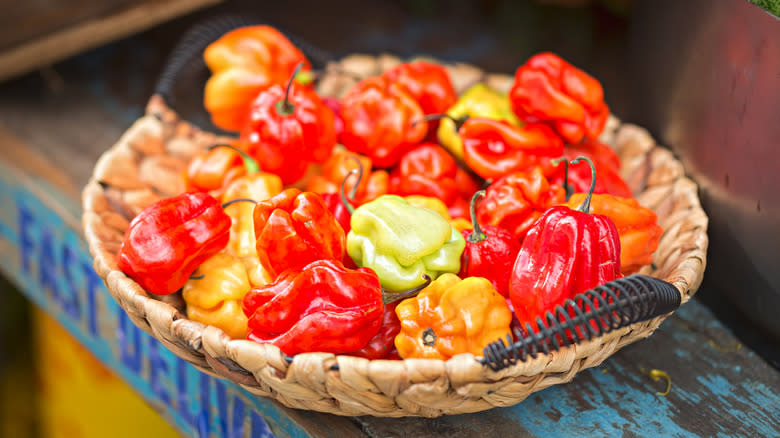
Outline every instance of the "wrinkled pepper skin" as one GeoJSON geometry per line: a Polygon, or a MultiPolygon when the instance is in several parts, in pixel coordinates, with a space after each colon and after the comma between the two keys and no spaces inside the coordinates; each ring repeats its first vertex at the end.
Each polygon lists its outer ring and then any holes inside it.
{"type": "Polygon", "coordinates": [[[525,170],[541,163],[561,156],[564,151],[563,141],[546,125],[539,123],[529,123],[521,127],[512,125],[505,121],[479,118],[468,118],[458,131],[464,147],[464,158],[467,165],[477,174],[486,180],[495,180],[513,172],[525,170]]]}
{"type": "Polygon", "coordinates": [[[459,160],[463,161],[463,144],[458,134],[458,127],[453,119],[460,120],[466,117],[484,118],[498,120],[504,120],[510,124],[519,126],[520,122],[512,111],[507,95],[499,92],[482,83],[478,83],[472,86],[461,95],[453,106],[446,110],[446,114],[450,117],[441,119],[437,130],[437,138],[440,144],[459,160]]]}
{"type": "Polygon", "coordinates": [[[447,222],[452,220],[446,205],[438,198],[418,195],[404,196],[405,201],[410,205],[419,208],[426,208],[434,211],[440,214],[447,222]]]}
{"type": "Polygon", "coordinates": [[[543,122],[550,126],[568,143],[578,143],[584,139],[596,140],[604,129],[610,111],[604,101],[602,85],[593,77],[568,63],[556,55],[548,52],[535,55],[517,69],[509,96],[513,110],[519,119],[528,122],[543,122]]]}
{"type": "Polygon", "coordinates": [[[212,74],[206,84],[204,95],[204,105],[211,115],[214,124],[223,129],[237,132],[244,128],[248,117],[250,104],[260,92],[273,85],[282,85],[286,83],[299,63],[304,62],[304,69],[309,69],[309,63],[301,51],[297,48],[282,34],[272,27],[261,25],[238,28],[227,33],[208,46],[204,52],[204,60],[212,74]]]}
{"type": "Polygon", "coordinates": [[[225,252],[220,252],[203,262],[195,272],[195,277],[189,279],[182,289],[182,296],[186,304],[187,317],[192,320],[217,327],[221,329],[234,339],[245,339],[247,330],[247,318],[242,311],[242,300],[251,287],[244,263],[240,259],[225,252]]]}
{"type": "Polygon", "coordinates": [[[267,200],[258,202],[253,210],[254,227],[258,257],[265,270],[275,277],[288,269],[298,270],[314,261],[324,259],[341,261],[344,257],[345,237],[342,229],[320,195],[291,188],[267,200]]]}
{"type": "Polygon", "coordinates": [[[386,193],[388,189],[388,174],[383,170],[373,170],[371,159],[343,148],[337,148],[325,162],[319,175],[314,175],[307,181],[306,190],[321,194],[330,193],[339,194],[342,181],[345,193],[349,193],[355,190],[355,196],[353,201],[356,205],[360,205],[386,193]],[[350,172],[358,170],[361,166],[363,170],[363,175],[360,179],[354,174],[350,176],[350,172]]]}
{"type": "Polygon", "coordinates": [[[292,269],[283,273],[271,284],[253,289],[243,298],[243,311],[249,318],[249,332],[247,338],[260,343],[268,343],[278,346],[286,355],[308,352],[349,353],[363,348],[379,331],[383,317],[382,291],[378,278],[374,272],[368,269],[351,270],[344,268],[340,261],[328,260],[318,260],[300,269],[292,269]]]}
{"type": "Polygon", "coordinates": [[[484,198],[477,208],[477,219],[482,226],[486,225],[504,228],[513,234],[520,243],[530,228],[543,214],[550,207],[561,204],[565,201],[565,191],[561,186],[550,184],[545,177],[540,167],[535,167],[525,172],[515,172],[495,182],[488,187],[484,198]]]}
{"type": "Polygon", "coordinates": [[[264,171],[279,175],[284,184],[292,184],[303,177],[310,163],[326,161],[337,141],[333,113],[322,101],[315,91],[292,82],[287,96],[285,89],[276,84],[261,92],[251,104],[249,112],[249,122],[241,134],[242,141],[247,145],[247,150],[264,171]]]}
{"type": "Polygon", "coordinates": [[[425,358],[446,360],[460,353],[469,353],[481,357],[484,346],[508,335],[512,316],[504,297],[495,290],[487,279],[479,277],[471,277],[462,280],[453,274],[443,274],[415,297],[404,300],[395,309],[401,324],[401,330],[395,339],[395,345],[400,356],[405,359],[414,358],[425,358]]]}
{"type": "Polygon", "coordinates": [[[231,219],[224,211],[218,200],[206,193],[200,192],[188,192],[173,197],[165,198],[145,208],[132,220],[126,230],[117,256],[119,269],[133,279],[147,291],[160,295],[171,294],[183,287],[191,275],[202,262],[224,249],[228,242],[230,233],[231,219]]]}
{"type": "Polygon", "coordinates": [[[378,333],[361,349],[357,351],[349,353],[349,355],[360,357],[373,360],[376,359],[399,359],[394,343],[395,338],[401,330],[400,322],[395,312],[395,310],[399,302],[392,302],[385,305],[381,325],[378,333]]]}
{"type": "MultiPolygon", "coordinates": [[[[610,146],[596,141],[586,141],[575,145],[566,145],[563,156],[570,160],[580,156],[588,157],[593,162],[598,176],[594,190],[595,194],[607,193],[616,196],[629,198],[633,196],[630,188],[620,175],[620,159],[610,146]]],[[[568,197],[574,192],[584,193],[588,192],[591,181],[591,170],[587,163],[583,162],[568,165],[567,192],[568,197]]],[[[545,167],[545,174],[550,182],[563,186],[566,174],[564,163],[545,167]]]]}
{"type": "Polygon", "coordinates": [[[507,230],[499,227],[488,225],[480,225],[477,219],[475,206],[480,198],[484,195],[484,191],[476,193],[471,202],[472,221],[473,226],[460,230],[467,244],[461,257],[461,269],[459,273],[460,278],[473,277],[483,277],[489,280],[495,289],[504,297],[508,297],[508,282],[520,244],[513,234],[507,230]]]}
{"type": "MultiPolygon", "coordinates": [[[[208,192],[216,198],[220,198],[225,189],[229,184],[247,173],[242,156],[237,150],[227,147],[215,147],[196,154],[189,162],[183,174],[185,191],[192,191],[208,192]]],[[[241,147],[240,143],[236,142],[235,147],[241,147]]]]}
{"type": "Polygon", "coordinates": [[[510,297],[516,316],[524,328],[527,322],[536,330],[538,326],[535,320],[577,294],[620,277],[620,245],[618,232],[613,222],[605,216],[585,213],[565,206],[555,206],[546,211],[529,230],[517,255],[509,283],[510,297]]]}
{"type": "MultiPolygon", "coordinates": [[[[271,275],[260,262],[256,247],[253,215],[255,204],[251,202],[236,202],[226,206],[224,210],[231,218],[230,238],[225,251],[239,258],[245,263],[249,278],[252,286],[260,286],[273,280],[271,275]]],[[[250,199],[256,201],[264,201],[280,193],[284,189],[281,180],[277,175],[263,172],[259,172],[246,175],[232,182],[226,189],[221,202],[226,203],[238,199],[250,199]]]]}
{"type": "Polygon", "coordinates": [[[424,116],[423,110],[414,98],[400,85],[390,81],[384,77],[380,76],[363,80],[352,87],[340,101],[340,114],[344,124],[344,129],[339,138],[340,142],[348,149],[369,157],[374,165],[381,168],[388,168],[396,164],[405,152],[424,138],[427,131],[426,123],[414,123],[424,116]]]}
{"type": "Polygon", "coordinates": [[[448,206],[455,203],[460,196],[456,179],[457,165],[454,159],[440,146],[430,143],[423,143],[416,146],[403,155],[398,164],[390,174],[390,193],[402,196],[418,195],[438,198],[448,206]]]}
{"type": "Polygon", "coordinates": [[[423,275],[426,275],[433,279],[446,272],[457,273],[460,269],[460,257],[465,245],[463,238],[441,215],[429,209],[413,207],[401,197],[394,195],[385,195],[359,207],[353,212],[351,220],[351,230],[347,237],[347,252],[358,266],[368,267],[374,270],[380,278],[383,288],[391,292],[399,292],[412,289],[424,283],[423,275]]]}
{"type": "MultiPolygon", "coordinates": [[[[621,274],[628,275],[637,272],[641,267],[652,263],[652,256],[658,246],[663,230],[657,223],[657,216],[655,212],[640,205],[636,199],[619,197],[606,194],[594,194],[590,201],[590,213],[602,215],[610,218],[617,228],[620,244],[620,258],[621,274]]],[[[583,193],[575,193],[569,200],[566,205],[573,209],[579,207],[587,195],[583,193]]]]}

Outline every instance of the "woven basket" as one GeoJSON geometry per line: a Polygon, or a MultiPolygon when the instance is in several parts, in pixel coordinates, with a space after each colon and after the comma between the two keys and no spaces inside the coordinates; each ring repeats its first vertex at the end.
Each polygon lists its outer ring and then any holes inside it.
{"type": "MultiPolygon", "coordinates": [[[[129,221],[150,203],[181,192],[179,174],[194,154],[219,140],[215,134],[205,132],[183,120],[156,94],[148,104],[147,115],[138,120],[99,160],[83,193],[83,226],[97,273],[104,279],[109,291],[136,325],[162,342],[167,348],[205,372],[234,382],[256,395],[272,398],[289,407],[346,415],[369,415],[389,417],[416,416],[430,417],[479,411],[518,403],[535,391],[571,380],[580,370],[598,365],[621,347],[650,335],[666,316],[662,316],[616,330],[599,337],[495,371],[480,364],[472,354],[461,354],[447,361],[426,359],[375,360],[325,353],[297,354],[290,363],[277,347],[244,340],[233,340],[219,329],[186,319],[183,302],[179,294],[162,297],[148,293],[117,269],[116,255],[129,221]]],[[[657,146],[645,129],[610,118],[601,140],[615,147],[622,161],[621,172],[641,204],[654,210],[664,231],[652,265],[645,266],[640,273],[666,280],[680,290],[684,304],[700,285],[706,261],[708,219],[700,206],[696,184],[686,177],[681,163],[666,149],[657,146]]],[[[331,64],[318,82],[318,91],[325,96],[341,96],[360,77],[372,76],[402,61],[395,57],[353,55],[331,64]]],[[[480,80],[500,90],[507,90],[512,80],[511,76],[486,74],[472,65],[447,65],[458,93],[480,80]]]]}

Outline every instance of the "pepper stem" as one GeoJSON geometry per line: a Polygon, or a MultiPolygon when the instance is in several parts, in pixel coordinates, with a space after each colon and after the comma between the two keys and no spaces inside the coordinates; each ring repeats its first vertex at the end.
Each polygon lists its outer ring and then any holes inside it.
{"type": "Polygon", "coordinates": [[[452,121],[455,125],[455,131],[459,130],[469,117],[468,115],[458,118],[451,116],[448,114],[432,114],[419,118],[412,122],[412,127],[419,123],[443,119],[448,119],[452,121]]]}
{"type": "Polygon", "coordinates": [[[289,94],[294,80],[299,71],[305,63],[300,61],[295,67],[286,87],[285,92],[284,99],[276,104],[276,109],[279,114],[287,116],[293,114],[294,110],[294,105],[291,104],[289,100],[289,94]]]}
{"type": "Polygon", "coordinates": [[[254,200],[249,198],[236,198],[222,204],[222,208],[224,209],[236,203],[241,202],[250,202],[256,204],[258,202],[254,200]]]}
{"type": "Polygon", "coordinates": [[[422,274],[421,278],[424,280],[424,283],[419,286],[415,287],[411,289],[399,292],[389,292],[382,288],[383,296],[383,302],[385,305],[393,302],[412,297],[416,295],[430,284],[432,280],[430,276],[426,274],[422,274]]]}
{"type": "Polygon", "coordinates": [[[470,203],[470,213],[473,229],[471,233],[467,236],[467,240],[472,243],[478,243],[487,239],[486,233],[482,232],[481,228],[477,219],[476,208],[477,200],[485,196],[486,190],[483,189],[476,192],[473,196],[470,203]]]}
{"type": "Polygon", "coordinates": [[[571,186],[568,182],[569,162],[566,157],[561,157],[551,161],[552,165],[556,166],[562,162],[564,163],[564,179],[563,184],[565,191],[565,198],[567,202],[572,195],[574,190],[573,186],[571,186]]]}
{"type": "Polygon", "coordinates": [[[572,160],[570,164],[576,164],[582,161],[586,161],[589,165],[591,169],[592,178],[590,187],[586,197],[585,198],[582,203],[577,209],[582,212],[589,213],[590,211],[590,204],[591,198],[595,189],[596,177],[596,170],[594,164],[590,158],[583,156],[579,156],[572,160]]]}
{"type": "Polygon", "coordinates": [[[260,171],[259,165],[256,160],[251,157],[251,156],[241,149],[230,144],[224,143],[219,143],[211,146],[207,148],[207,151],[211,151],[211,150],[219,147],[223,147],[231,149],[237,152],[241,155],[244,165],[248,174],[256,173],[260,171]]]}
{"type": "Polygon", "coordinates": [[[358,187],[363,178],[364,170],[362,163],[359,158],[354,155],[350,155],[349,158],[353,159],[357,163],[358,167],[357,169],[352,169],[344,178],[341,183],[339,192],[342,200],[350,215],[354,212],[355,209],[352,205],[351,201],[355,198],[358,187]],[[350,190],[349,195],[345,195],[345,185],[349,177],[357,172],[358,178],[355,184],[350,190]]]}

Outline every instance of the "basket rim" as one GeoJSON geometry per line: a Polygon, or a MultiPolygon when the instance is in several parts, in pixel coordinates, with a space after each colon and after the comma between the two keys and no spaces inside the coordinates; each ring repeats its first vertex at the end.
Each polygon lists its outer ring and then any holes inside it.
{"type": "MultiPolygon", "coordinates": [[[[253,393],[274,398],[288,406],[346,415],[405,416],[409,415],[434,416],[450,413],[475,412],[497,406],[515,404],[531,393],[550,385],[570,380],[579,370],[597,365],[624,345],[649,335],[669,314],[612,331],[599,337],[521,362],[499,371],[494,371],[478,362],[472,353],[464,353],[447,360],[435,359],[371,360],[342,354],[322,353],[299,353],[289,362],[276,346],[229,338],[221,329],[189,320],[171,304],[154,298],[106,259],[111,249],[106,240],[104,213],[120,214],[105,202],[103,180],[106,175],[135,154],[127,154],[134,135],[162,137],[183,132],[193,138],[213,136],[181,119],[158,95],[150,97],[145,116],[138,119],[115,144],[101,155],[82,194],[84,232],[95,268],[114,298],[135,324],[162,342],[176,354],[206,372],[233,381],[253,393]],[[456,397],[442,397],[449,401],[438,407],[403,399],[406,392],[426,384],[456,397]],[[500,396],[487,400],[478,388],[502,383],[531,386],[531,391],[505,403],[500,396]],[[340,398],[348,388],[366,388],[363,393],[340,398]],[[379,400],[382,395],[395,401],[392,405],[379,400]]],[[[700,204],[695,183],[683,173],[682,164],[667,150],[656,144],[645,130],[611,117],[612,133],[617,140],[643,150],[630,164],[637,168],[670,165],[655,174],[652,169],[645,170],[640,182],[645,187],[640,196],[661,186],[687,203],[684,209],[674,207],[677,199],[662,201],[676,220],[664,227],[664,235],[672,228],[682,229],[695,217],[693,228],[686,230],[694,236],[681,261],[663,277],[680,291],[683,305],[693,296],[700,285],[706,264],[707,238],[707,217],[700,204]]],[[[681,253],[683,249],[672,246],[671,253],[681,253]]]]}

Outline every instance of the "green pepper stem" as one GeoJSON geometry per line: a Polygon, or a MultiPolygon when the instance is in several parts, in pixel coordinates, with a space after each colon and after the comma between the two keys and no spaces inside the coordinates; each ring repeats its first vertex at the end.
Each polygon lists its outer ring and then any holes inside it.
{"type": "Polygon", "coordinates": [[[447,114],[432,114],[419,118],[412,122],[412,127],[419,123],[443,119],[448,119],[452,121],[455,125],[455,131],[459,130],[469,117],[468,115],[458,118],[451,116],[447,114]]]}
{"type": "Polygon", "coordinates": [[[349,158],[353,160],[357,163],[357,169],[352,169],[344,178],[341,183],[339,193],[344,204],[351,216],[355,209],[352,205],[351,201],[355,198],[358,187],[363,178],[364,170],[362,163],[358,157],[354,155],[349,155],[349,158]],[[345,195],[345,185],[349,177],[356,172],[358,175],[358,179],[350,191],[349,196],[345,195]]]}
{"type": "Polygon", "coordinates": [[[482,231],[477,219],[476,208],[477,200],[485,196],[486,190],[483,189],[476,192],[473,196],[470,203],[470,213],[473,229],[471,233],[467,236],[467,240],[472,243],[478,243],[483,241],[487,239],[487,235],[482,231]]]}
{"type": "Polygon", "coordinates": [[[222,208],[224,209],[236,203],[241,202],[250,202],[256,204],[258,202],[254,200],[249,198],[236,198],[222,204],[222,208]]]}
{"type": "Polygon", "coordinates": [[[596,171],[595,166],[591,159],[587,157],[583,156],[579,156],[570,162],[575,165],[581,161],[586,161],[589,165],[591,169],[592,178],[590,187],[586,197],[581,205],[576,209],[582,212],[589,213],[590,211],[590,204],[591,198],[595,189],[596,177],[596,171]]]}
{"type": "Polygon", "coordinates": [[[422,274],[421,278],[424,280],[424,283],[414,288],[399,292],[389,292],[382,288],[383,298],[383,302],[385,305],[390,303],[415,296],[421,291],[426,288],[430,284],[432,280],[430,276],[426,274],[422,274]]]}
{"type": "Polygon", "coordinates": [[[208,151],[219,147],[223,147],[231,149],[235,151],[241,155],[244,165],[248,174],[256,173],[260,171],[259,165],[256,160],[252,158],[249,154],[242,150],[230,144],[224,143],[215,144],[207,148],[208,151]]]}
{"type": "Polygon", "coordinates": [[[287,116],[292,115],[294,111],[294,106],[289,101],[289,96],[290,90],[292,86],[296,76],[304,64],[304,61],[298,63],[295,67],[285,90],[284,99],[276,104],[276,109],[279,114],[287,116]]]}
{"type": "Polygon", "coordinates": [[[572,186],[568,182],[569,162],[566,157],[561,157],[551,161],[552,165],[556,166],[562,162],[564,163],[564,177],[563,186],[565,190],[565,200],[568,201],[572,194],[574,190],[572,186]]]}

